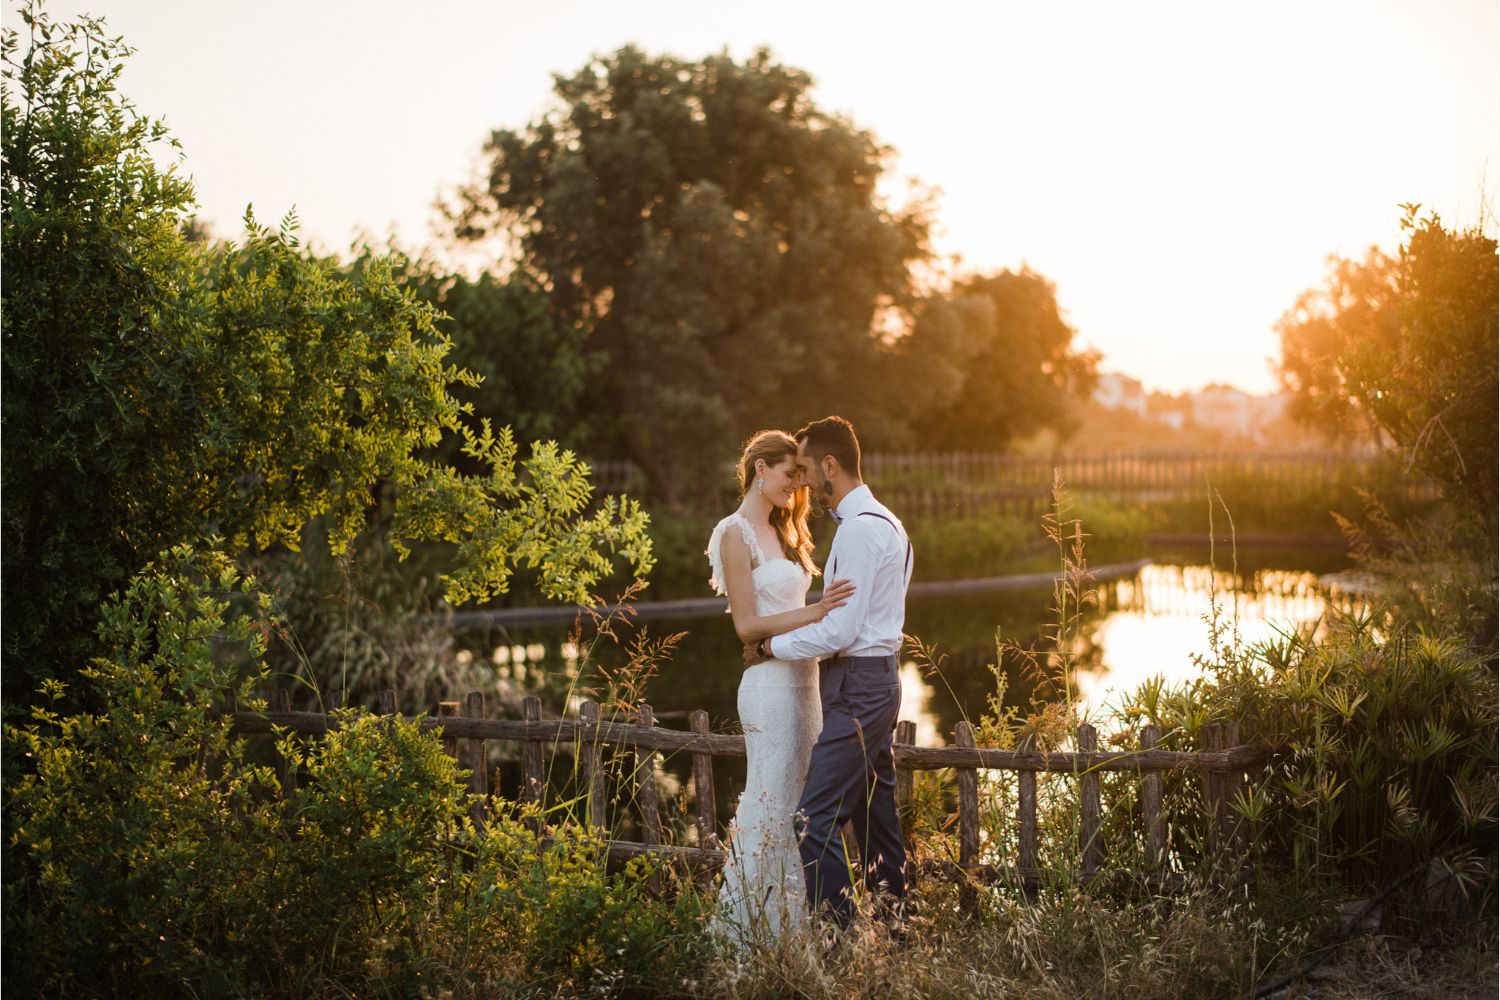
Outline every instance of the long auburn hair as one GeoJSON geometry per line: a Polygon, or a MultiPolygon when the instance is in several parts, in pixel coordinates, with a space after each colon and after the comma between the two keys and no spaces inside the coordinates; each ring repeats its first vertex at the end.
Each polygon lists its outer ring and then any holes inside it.
{"type": "MultiPolygon", "coordinates": [[[[813,542],[808,522],[811,505],[809,488],[804,485],[793,494],[792,504],[786,508],[772,506],[770,522],[778,537],[784,554],[788,559],[799,563],[813,576],[819,575],[812,558],[813,542]]],[[[795,459],[799,446],[791,435],[779,430],[762,430],[752,435],[745,445],[736,468],[741,499],[745,496],[755,476],[755,463],[763,459],[768,466],[776,466],[788,458],[795,459]]]]}

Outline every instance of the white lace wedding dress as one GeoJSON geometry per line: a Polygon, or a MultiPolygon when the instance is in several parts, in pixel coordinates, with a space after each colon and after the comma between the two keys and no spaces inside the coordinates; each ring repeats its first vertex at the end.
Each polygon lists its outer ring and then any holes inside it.
{"type": "MultiPolygon", "coordinates": [[[[744,670],[738,692],[738,708],[746,740],[748,777],[731,826],[731,848],[720,891],[721,917],[719,930],[743,944],[778,937],[805,925],[807,918],[805,881],[792,823],[808,770],[810,754],[823,725],[815,660],[769,660],[744,670]]],[[[781,557],[767,558],[758,545],[752,525],[737,512],[718,522],[707,549],[713,572],[711,584],[718,594],[726,594],[720,546],[725,530],[739,530],[751,550],[757,615],[766,616],[803,607],[812,577],[799,563],[781,557]]]]}

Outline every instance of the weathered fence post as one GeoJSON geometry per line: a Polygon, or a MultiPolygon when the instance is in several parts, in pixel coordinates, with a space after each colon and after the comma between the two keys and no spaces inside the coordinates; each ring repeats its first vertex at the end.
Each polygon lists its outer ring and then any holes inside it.
{"type": "Polygon", "coordinates": [[[377,714],[384,716],[392,716],[397,713],[396,700],[396,692],[392,689],[385,689],[379,692],[377,714]]]}
{"type": "MultiPolygon", "coordinates": [[[[903,767],[898,763],[896,767],[896,800],[899,813],[906,824],[909,820],[910,804],[913,785],[913,771],[908,767],[903,767]]],[[[911,746],[915,744],[915,722],[908,720],[900,720],[895,727],[894,745],[911,746]]]]}
{"type": "MultiPolygon", "coordinates": [[[[476,824],[484,824],[487,811],[488,777],[487,773],[488,759],[487,741],[482,738],[470,738],[465,741],[467,749],[463,763],[471,772],[469,779],[469,790],[476,796],[470,806],[470,816],[476,824]]],[[[484,697],[482,692],[472,692],[465,698],[464,717],[480,719],[485,717],[484,697]]]]}
{"type": "MultiPolygon", "coordinates": [[[[441,720],[458,716],[460,704],[457,700],[443,700],[438,703],[437,717],[441,720]]],[[[444,752],[451,758],[458,760],[458,738],[448,735],[445,730],[442,740],[444,752]]]]}
{"type": "MultiPolygon", "coordinates": [[[[1081,873],[1085,881],[1092,879],[1100,868],[1102,853],[1100,822],[1100,773],[1090,765],[1079,777],[1081,873]]],[[[1092,725],[1084,724],[1077,727],[1076,736],[1078,751],[1083,754],[1094,754],[1097,749],[1097,731],[1092,725]]]]}
{"type": "MultiPolygon", "coordinates": [[[[1207,831],[1207,849],[1211,862],[1217,866],[1224,846],[1221,836],[1223,829],[1222,815],[1224,807],[1221,774],[1216,770],[1205,766],[1202,775],[1204,814],[1207,831]]],[[[1223,744],[1221,726],[1215,722],[1202,725],[1199,734],[1199,752],[1210,752],[1222,749],[1223,744]]]]}
{"type": "MultiPolygon", "coordinates": [[[[638,746],[636,753],[636,775],[637,799],[641,815],[644,843],[655,846],[662,844],[662,830],[658,808],[657,786],[655,777],[657,756],[654,750],[638,746]]],[[[637,709],[637,724],[650,729],[655,726],[654,711],[650,705],[643,703],[637,709]]]]}
{"type": "Polygon", "coordinates": [[[601,829],[608,827],[605,810],[605,778],[602,768],[602,753],[599,738],[599,707],[594,701],[584,700],[580,706],[579,714],[581,723],[593,730],[588,733],[580,733],[579,757],[586,794],[585,820],[588,824],[601,829]]]}
{"type": "MultiPolygon", "coordinates": [[[[718,845],[715,798],[713,780],[712,755],[702,751],[693,751],[693,781],[696,803],[699,846],[705,849],[717,849],[718,845]]],[[[709,721],[707,712],[698,708],[690,714],[690,728],[695,734],[705,735],[709,734],[709,721]]]]}
{"type": "MultiPolygon", "coordinates": [[[[1223,815],[1226,825],[1222,837],[1226,849],[1238,865],[1242,865],[1248,850],[1248,832],[1246,819],[1235,806],[1246,786],[1245,771],[1237,766],[1223,774],[1222,790],[1224,805],[1223,815]]],[[[1223,749],[1229,750],[1239,746],[1240,728],[1238,721],[1230,721],[1224,727],[1223,749]]]]}
{"type": "MultiPolygon", "coordinates": [[[[1037,771],[1027,769],[1018,772],[1018,863],[1023,886],[1032,886],[1039,880],[1038,859],[1037,796],[1037,771]]],[[[1029,751],[1034,747],[1034,738],[1028,735],[1021,743],[1020,750],[1029,751]]]]}
{"type": "MultiPolygon", "coordinates": [[[[1151,769],[1143,772],[1141,797],[1144,822],[1148,872],[1155,872],[1161,868],[1165,860],[1165,825],[1162,810],[1162,776],[1159,770],[1151,769]]],[[[1140,746],[1143,751],[1156,750],[1160,741],[1160,731],[1156,725],[1145,725],[1140,732],[1140,746]]]]}
{"type": "MultiPolygon", "coordinates": [[[[959,864],[966,870],[977,863],[979,854],[979,806],[977,772],[974,767],[961,767],[956,770],[959,798],[959,864]]],[[[955,728],[955,742],[958,747],[971,749],[976,746],[971,727],[967,721],[960,721],[955,728]]]]}
{"type": "MultiPolygon", "coordinates": [[[[545,774],[544,748],[539,733],[536,738],[529,738],[522,743],[522,767],[523,775],[522,800],[524,804],[534,805],[539,809],[544,808],[545,774]]],[[[523,720],[529,723],[539,723],[541,719],[541,702],[538,696],[527,696],[523,701],[523,720]]],[[[540,832],[540,820],[527,819],[527,823],[535,834],[540,832]]]]}
{"type": "MultiPolygon", "coordinates": [[[[636,796],[641,819],[643,842],[648,846],[654,847],[662,844],[662,831],[658,809],[657,787],[655,778],[656,764],[656,751],[643,747],[637,747],[635,752],[636,772],[636,796]]],[[[648,704],[643,703],[638,707],[636,715],[637,725],[647,728],[655,727],[653,708],[648,704]]],[[[653,870],[647,880],[648,890],[654,892],[660,889],[659,877],[653,870]]]]}

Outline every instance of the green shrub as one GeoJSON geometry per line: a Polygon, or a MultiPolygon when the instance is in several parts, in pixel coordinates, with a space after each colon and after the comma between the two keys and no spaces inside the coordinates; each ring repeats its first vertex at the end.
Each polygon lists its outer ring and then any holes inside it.
{"type": "MultiPolygon", "coordinates": [[[[1241,722],[1241,742],[1266,741],[1275,755],[1232,807],[1253,820],[1255,856],[1259,861],[1320,883],[1376,884],[1444,851],[1467,847],[1485,854],[1493,848],[1496,820],[1496,681],[1493,669],[1457,637],[1377,617],[1368,610],[1328,613],[1323,632],[1291,634],[1241,649],[1223,649],[1201,679],[1174,690],[1150,683],[1129,698],[1129,722],[1158,724],[1168,749],[1193,749],[1206,722],[1241,722]]],[[[1203,856],[1204,842],[1200,780],[1194,775],[1166,774],[1167,799],[1175,851],[1190,859],[1203,856]]]]}
{"type": "MultiPolygon", "coordinates": [[[[690,892],[669,903],[647,891],[648,864],[642,860],[611,873],[600,837],[565,824],[539,840],[500,800],[486,829],[472,826],[460,770],[419,722],[339,710],[326,737],[305,742],[282,734],[277,747],[300,775],[296,794],[285,802],[274,770],[254,764],[214,703],[233,689],[243,707],[259,707],[251,686],[264,678],[263,638],[273,627],[266,601],[224,556],[179,548],[148,568],[103,613],[102,643],[110,651],[82,673],[94,711],[62,714],[53,706],[37,707],[29,724],[8,729],[6,819],[8,984],[29,995],[263,996],[412,995],[440,984],[518,989],[535,978],[569,987],[653,983],[685,961],[701,938],[704,902],[690,892]]],[[[55,701],[63,697],[62,682],[48,681],[44,689],[55,701]]]]}
{"type": "MultiPolygon", "coordinates": [[[[249,706],[255,659],[263,647],[265,603],[221,555],[200,556],[179,547],[141,573],[102,613],[101,640],[107,652],[80,674],[97,709],[64,716],[44,703],[32,711],[32,723],[7,729],[6,746],[15,770],[7,784],[7,951],[18,958],[12,983],[36,991],[110,993],[132,984],[168,993],[187,982],[217,989],[239,981],[247,955],[215,948],[261,900],[241,898],[252,861],[275,854],[275,775],[245,761],[225,719],[213,716],[214,702],[233,686],[249,706]]],[[[49,680],[42,688],[55,704],[65,695],[63,683],[49,680]]]]}
{"type": "Polygon", "coordinates": [[[921,580],[941,580],[975,577],[997,576],[1024,571],[1020,566],[1025,559],[1027,543],[1040,538],[1040,531],[1020,518],[978,515],[938,519],[919,519],[905,522],[916,557],[915,577],[921,580]]]}

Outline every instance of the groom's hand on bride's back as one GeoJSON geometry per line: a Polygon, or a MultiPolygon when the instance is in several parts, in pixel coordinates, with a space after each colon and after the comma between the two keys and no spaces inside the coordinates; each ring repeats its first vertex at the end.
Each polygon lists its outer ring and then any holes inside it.
{"type": "Polygon", "coordinates": [[[743,647],[743,667],[747,668],[764,661],[767,657],[762,656],[759,649],[759,642],[746,642],[743,647]]]}

